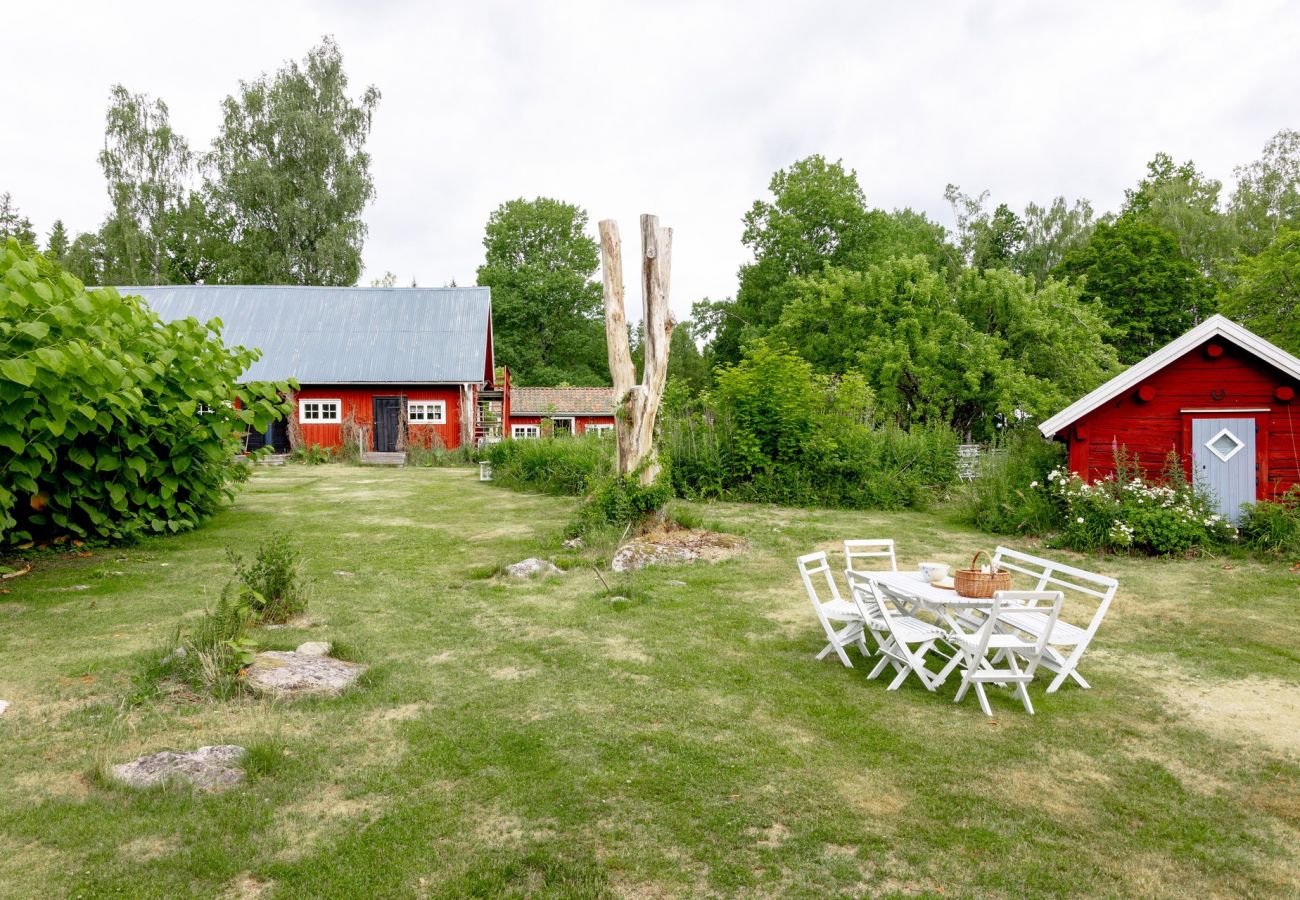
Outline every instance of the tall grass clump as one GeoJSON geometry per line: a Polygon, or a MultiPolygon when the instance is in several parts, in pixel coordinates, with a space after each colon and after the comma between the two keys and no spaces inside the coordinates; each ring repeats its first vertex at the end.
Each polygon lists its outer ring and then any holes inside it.
{"type": "Polygon", "coordinates": [[[1242,544],[1264,557],[1300,559],[1300,486],[1294,486],[1274,501],[1263,501],[1245,506],[1240,528],[1242,544]]]}
{"type": "Polygon", "coordinates": [[[555,495],[583,496],[588,493],[590,483],[613,476],[615,445],[612,440],[593,434],[583,436],[508,440],[488,446],[486,456],[492,465],[493,480],[511,488],[555,495]]]}
{"type": "Polygon", "coordinates": [[[998,534],[1044,533],[1056,527],[1059,519],[1057,504],[1036,486],[1047,484],[1047,475],[1065,463],[1065,447],[1044,438],[1036,429],[1020,428],[1002,436],[981,458],[975,478],[965,487],[960,496],[962,516],[967,521],[986,531],[998,534]]]}
{"type": "Polygon", "coordinates": [[[241,588],[241,597],[259,624],[280,624],[305,612],[308,604],[308,590],[303,576],[301,552],[287,535],[273,535],[263,542],[256,550],[251,560],[245,560],[243,556],[228,548],[226,552],[241,588]]]}
{"type": "Polygon", "coordinates": [[[149,658],[136,679],[131,702],[139,702],[154,696],[168,682],[184,685],[195,691],[222,697],[236,693],[239,689],[238,674],[242,668],[252,663],[258,644],[247,635],[254,619],[249,590],[232,582],[228,582],[215,606],[206,610],[188,627],[178,626],[169,642],[149,658]]]}

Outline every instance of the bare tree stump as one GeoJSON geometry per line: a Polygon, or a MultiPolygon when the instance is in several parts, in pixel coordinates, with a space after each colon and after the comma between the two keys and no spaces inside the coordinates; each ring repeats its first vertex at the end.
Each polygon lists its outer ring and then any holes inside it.
{"type": "Polygon", "coordinates": [[[643,214],[640,219],[642,244],[642,285],[645,333],[644,367],[641,382],[636,384],[636,374],[631,355],[625,304],[620,235],[615,220],[602,220],[598,225],[601,239],[603,288],[609,362],[616,400],[615,427],[619,476],[629,476],[635,472],[642,487],[652,485],[660,472],[654,440],[655,423],[667,378],[667,367],[671,334],[675,325],[669,307],[672,229],[659,227],[657,216],[643,214]]]}

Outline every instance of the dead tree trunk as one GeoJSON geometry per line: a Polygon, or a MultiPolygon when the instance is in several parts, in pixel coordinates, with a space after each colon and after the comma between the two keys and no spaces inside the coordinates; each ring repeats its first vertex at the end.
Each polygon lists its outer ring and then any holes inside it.
{"type": "Polygon", "coordinates": [[[644,368],[640,384],[636,382],[635,368],[631,356],[625,304],[620,240],[617,223],[611,219],[599,222],[608,354],[616,401],[615,427],[619,476],[626,476],[636,473],[641,486],[650,486],[660,472],[654,441],[655,422],[666,382],[671,333],[675,325],[669,306],[672,229],[659,227],[657,216],[641,215],[642,259],[642,284],[645,332],[644,368]]]}

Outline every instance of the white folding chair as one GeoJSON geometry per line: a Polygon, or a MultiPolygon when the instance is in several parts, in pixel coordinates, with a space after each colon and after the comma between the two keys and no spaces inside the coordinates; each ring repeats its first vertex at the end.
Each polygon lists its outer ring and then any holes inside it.
{"type": "Polygon", "coordinates": [[[938,684],[937,673],[926,669],[926,657],[934,648],[935,642],[947,636],[943,629],[909,614],[915,601],[857,571],[846,570],[853,602],[858,605],[863,620],[876,638],[882,657],[868,676],[873,679],[891,664],[897,673],[887,689],[896,690],[910,674],[914,674],[927,690],[933,692],[938,684]]]}
{"type": "Polygon", "coordinates": [[[863,618],[857,605],[842,598],[832,576],[827,554],[823,550],[799,557],[796,564],[815,612],[829,640],[827,644],[816,656],[817,661],[823,659],[833,650],[847,668],[853,666],[844,648],[856,642],[865,657],[870,653],[865,641],[863,618]],[[815,583],[819,576],[823,577],[830,600],[823,600],[815,583]],[[834,623],[841,623],[841,627],[837,629],[834,623]]]}
{"type": "Polygon", "coordinates": [[[895,542],[891,539],[858,539],[844,541],[844,548],[847,571],[866,571],[855,564],[855,560],[885,558],[889,559],[889,570],[897,571],[895,552],[895,542]]]}
{"type": "Polygon", "coordinates": [[[1032,715],[1034,711],[1027,689],[1042,658],[1053,626],[1058,618],[1064,597],[1062,591],[1000,591],[995,593],[992,604],[977,631],[969,634],[951,634],[947,640],[957,648],[964,664],[962,682],[953,702],[960,702],[973,684],[981,707],[986,716],[993,717],[984,686],[991,681],[1000,685],[1013,684],[1027,712],[1032,715]],[[1045,627],[1038,637],[1026,637],[1007,619],[1012,610],[1022,610],[1029,605],[1045,618],[1045,627]]]}

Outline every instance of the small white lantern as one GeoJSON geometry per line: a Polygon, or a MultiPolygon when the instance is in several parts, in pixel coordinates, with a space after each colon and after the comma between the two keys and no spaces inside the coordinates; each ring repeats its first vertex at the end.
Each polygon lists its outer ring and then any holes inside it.
{"type": "Polygon", "coordinates": [[[490,461],[484,460],[479,462],[479,480],[483,482],[492,481],[492,466],[490,461]]]}

